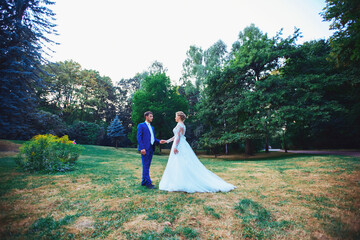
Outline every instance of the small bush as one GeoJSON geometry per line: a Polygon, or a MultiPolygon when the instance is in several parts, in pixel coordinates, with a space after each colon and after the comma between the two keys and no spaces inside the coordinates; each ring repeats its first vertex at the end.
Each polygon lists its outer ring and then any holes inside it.
{"type": "Polygon", "coordinates": [[[104,128],[99,125],[95,123],[83,121],[78,121],[69,127],[68,132],[68,133],[71,138],[72,139],[76,139],[76,142],[83,144],[95,145],[100,143],[103,139],[105,134],[104,129],[104,128]]]}
{"type": "Polygon", "coordinates": [[[84,147],[77,145],[70,141],[67,135],[60,138],[50,134],[45,135],[37,135],[27,142],[20,147],[20,153],[16,159],[16,163],[25,170],[33,172],[33,171],[56,172],[63,172],[73,170],[74,163],[75,163],[84,147]]]}

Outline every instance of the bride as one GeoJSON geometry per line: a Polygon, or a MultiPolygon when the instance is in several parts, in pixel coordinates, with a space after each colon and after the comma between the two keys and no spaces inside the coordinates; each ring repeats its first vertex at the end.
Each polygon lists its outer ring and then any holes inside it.
{"type": "Polygon", "coordinates": [[[159,190],[172,191],[182,191],[190,193],[199,192],[216,192],[220,191],[225,192],[232,190],[236,187],[228,183],[207,169],[199,160],[186,140],[185,135],[186,128],[184,122],[186,115],[180,111],[176,113],[175,118],[176,122],[178,122],[177,126],[173,129],[174,135],[171,139],[162,141],[169,143],[174,141],[171,150],[167,165],[159,185],[159,190]]]}

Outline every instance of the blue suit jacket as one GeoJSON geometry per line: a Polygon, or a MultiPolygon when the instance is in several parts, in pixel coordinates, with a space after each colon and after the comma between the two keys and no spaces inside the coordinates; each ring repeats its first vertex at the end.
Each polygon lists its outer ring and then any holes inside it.
{"type": "MultiPolygon", "coordinates": [[[[144,122],[139,124],[138,123],[137,132],[137,140],[139,145],[138,148],[139,151],[143,149],[148,150],[152,148],[151,141],[151,136],[150,131],[146,123],[144,122]]],[[[157,142],[157,145],[161,141],[155,138],[155,133],[154,128],[155,127],[151,126],[152,129],[154,134],[155,141],[154,142],[154,146],[157,142]]]]}

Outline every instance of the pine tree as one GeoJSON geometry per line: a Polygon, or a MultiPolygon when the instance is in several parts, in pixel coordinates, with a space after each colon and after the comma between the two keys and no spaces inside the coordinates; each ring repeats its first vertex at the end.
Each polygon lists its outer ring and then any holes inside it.
{"type": "Polygon", "coordinates": [[[125,132],[125,130],[120,121],[117,115],[114,120],[113,120],[108,128],[107,132],[107,136],[108,136],[113,139],[114,142],[115,140],[116,147],[117,149],[118,145],[118,141],[126,135],[125,132]]]}
{"type": "Polygon", "coordinates": [[[0,2],[0,87],[0,138],[10,138],[14,139],[25,138],[30,138],[26,134],[28,130],[32,115],[35,111],[37,100],[35,93],[35,89],[44,87],[44,81],[40,78],[41,69],[41,65],[45,60],[42,55],[46,47],[45,43],[54,43],[46,37],[57,32],[54,30],[55,24],[51,23],[54,19],[54,13],[45,6],[55,4],[47,0],[20,0],[16,1],[12,0],[5,0],[0,2]]]}

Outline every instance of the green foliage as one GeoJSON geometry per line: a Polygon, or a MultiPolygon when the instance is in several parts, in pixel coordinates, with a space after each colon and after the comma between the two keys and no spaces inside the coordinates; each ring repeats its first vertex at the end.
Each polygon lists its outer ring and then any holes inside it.
{"type": "Polygon", "coordinates": [[[330,29],[337,31],[330,37],[330,42],[332,46],[332,53],[336,58],[339,65],[358,64],[360,63],[360,4],[358,0],[326,0],[327,5],[322,13],[323,18],[327,21],[332,21],[330,29]]]}
{"type": "Polygon", "coordinates": [[[203,97],[198,107],[199,111],[198,115],[204,122],[208,129],[201,139],[202,146],[208,148],[214,148],[242,141],[246,143],[246,153],[251,155],[254,150],[254,141],[266,137],[272,133],[276,128],[269,122],[268,117],[272,114],[268,109],[269,103],[257,97],[258,92],[256,83],[265,81],[270,76],[271,72],[279,68],[284,58],[290,54],[294,48],[294,43],[299,35],[298,29],[293,35],[285,39],[281,38],[281,31],[275,37],[271,38],[261,32],[256,26],[252,24],[239,33],[239,39],[234,45],[227,62],[223,68],[218,68],[205,78],[207,86],[203,93],[203,97]]]}
{"type": "Polygon", "coordinates": [[[20,148],[20,153],[16,159],[16,163],[23,169],[32,172],[36,171],[49,172],[63,172],[73,170],[73,167],[80,154],[83,149],[83,147],[73,143],[73,141],[70,141],[67,135],[60,138],[50,134],[45,135],[38,135],[34,137],[28,142],[24,143],[20,148]]]}
{"type": "Polygon", "coordinates": [[[127,79],[121,79],[115,86],[117,98],[117,106],[116,104],[117,115],[119,119],[123,125],[124,126],[126,135],[130,132],[131,132],[131,111],[132,99],[134,94],[140,87],[141,77],[139,76],[135,76],[135,77],[127,79]]]}
{"type": "Polygon", "coordinates": [[[174,126],[174,119],[176,111],[182,111],[187,112],[188,106],[186,99],[177,92],[176,87],[171,86],[169,77],[166,76],[165,73],[155,73],[148,76],[143,80],[141,89],[140,89],[134,94],[133,101],[131,118],[133,123],[132,133],[130,138],[133,143],[137,142],[136,138],[137,126],[140,123],[144,121],[144,112],[149,111],[153,111],[154,119],[152,125],[154,126],[156,137],[166,138],[172,136],[172,130],[174,126]]]}
{"type": "MultiPolygon", "coordinates": [[[[276,112],[279,119],[276,121],[285,127],[289,140],[293,147],[300,147],[304,148],[317,147],[326,147],[339,148],[344,142],[338,140],[344,138],[355,139],[353,130],[357,128],[356,120],[352,124],[352,130],[346,128],[347,122],[350,118],[344,118],[356,105],[356,100],[358,96],[359,87],[354,84],[353,77],[347,72],[341,69],[337,69],[334,62],[329,60],[331,50],[329,42],[323,40],[307,42],[297,48],[293,53],[293,57],[288,59],[285,65],[280,71],[280,75],[270,78],[264,83],[259,84],[260,94],[277,105],[276,112]],[[343,136],[337,135],[343,131],[343,136]]],[[[354,119],[359,118],[359,114],[352,115],[354,119]]],[[[344,139],[347,143],[342,146],[351,146],[348,141],[344,139]]]]}
{"type": "Polygon", "coordinates": [[[330,57],[332,49],[328,41],[323,40],[307,42],[302,45],[296,45],[295,41],[300,36],[299,29],[295,30],[294,34],[284,39],[281,35],[281,30],[273,39],[269,37],[252,24],[239,33],[239,40],[233,44],[232,50],[223,68],[217,68],[210,74],[206,76],[206,88],[201,93],[200,103],[196,106],[198,116],[205,128],[200,139],[201,146],[216,152],[226,150],[228,145],[245,141],[245,152],[251,154],[255,149],[255,144],[261,139],[268,147],[272,135],[283,141],[283,148],[292,147],[304,148],[317,147],[358,147],[355,139],[359,137],[358,127],[360,122],[359,107],[359,72],[356,67],[336,68],[336,64],[330,57]],[[338,139],[344,139],[340,144],[338,139]]]}
{"type": "Polygon", "coordinates": [[[205,80],[208,75],[218,68],[223,67],[226,59],[227,47],[223,41],[219,40],[211,46],[207,50],[203,50],[199,47],[192,45],[186,53],[187,57],[183,64],[183,70],[182,79],[185,84],[189,81],[193,81],[197,89],[203,89],[205,85],[205,80]]]}
{"type": "Polygon", "coordinates": [[[293,35],[285,39],[281,38],[282,30],[277,33],[275,37],[269,38],[265,32],[265,34],[253,24],[252,24],[239,33],[239,40],[233,44],[230,60],[230,64],[248,70],[248,77],[250,81],[250,84],[265,78],[271,73],[269,72],[276,70],[281,64],[281,59],[289,55],[297,38],[300,36],[299,29],[296,29],[293,35]]]}
{"type": "Polygon", "coordinates": [[[73,60],[48,64],[43,67],[49,73],[43,76],[44,80],[48,83],[48,87],[38,89],[37,93],[41,100],[41,108],[59,115],[66,123],[71,124],[77,120],[82,121],[95,122],[101,120],[109,122],[114,118],[116,109],[117,99],[116,89],[113,85],[110,78],[105,76],[101,76],[98,71],[92,70],[82,69],[81,65],[73,60]]]}
{"type": "Polygon", "coordinates": [[[65,135],[67,131],[67,127],[66,125],[58,115],[45,111],[41,110],[33,114],[32,124],[32,128],[29,129],[29,131],[33,131],[35,133],[32,135],[50,133],[54,135],[60,136],[65,135]]]}
{"type": "Polygon", "coordinates": [[[92,144],[90,145],[98,144],[104,134],[104,128],[95,123],[83,121],[78,121],[76,122],[70,126],[68,131],[70,139],[75,139],[77,143],[84,144],[92,144]]]}

